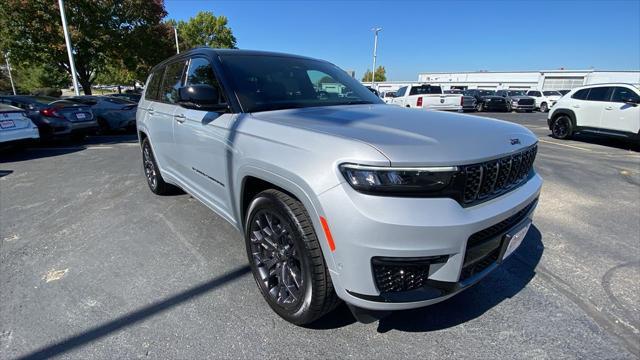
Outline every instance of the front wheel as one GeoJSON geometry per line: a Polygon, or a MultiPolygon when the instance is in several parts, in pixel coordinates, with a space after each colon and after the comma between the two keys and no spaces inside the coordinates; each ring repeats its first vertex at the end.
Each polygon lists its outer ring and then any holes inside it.
{"type": "Polygon", "coordinates": [[[254,278],[262,295],[270,306],[279,316],[292,323],[299,325],[309,324],[334,309],[339,302],[323,257],[319,242],[305,208],[299,201],[284,193],[276,190],[266,190],[255,196],[249,208],[245,229],[245,239],[248,257],[254,278]]]}
{"type": "Polygon", "coordinates": [[[476,106],[476,111],[478,112],[482,112],[484,110],[484,106],[483,103],[478,103],[476,106]]]}
{"type": "Polygon", "coordinates": [[[548,106],[546,102],[543,102],[540,106],[540,112],[546,113],[548,110],[548,106]]]}
{"type": "Polygon", "coordinates": [[[560,115],[553,121],[551,130],[552,132],[552,136],[558,139],[566,139],[570,137],[573,132],[572,125],[571,121],[569,117],[565,115],[560,115]]]}

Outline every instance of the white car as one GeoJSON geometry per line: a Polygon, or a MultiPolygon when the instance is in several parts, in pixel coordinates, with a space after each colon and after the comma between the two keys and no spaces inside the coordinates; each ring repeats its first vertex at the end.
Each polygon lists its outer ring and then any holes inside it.
{"type": "Polygon", "coordinates": [[[560,92],[556,91],[548,90],[543,91],[537,90],[529,90],[526,94],[526,96],[533,97],[535,100],[535,107],[542,112],[547,112],[550,108],[554,106],[557,101],[563,96],[560,92]]]}
{"type": "Polygon", "coordinates": [[[444,94],[440,85],[421,84],[419,85],[411,85],[400,88],[396,93],[396,97],[393,98],[387,103],[404,107],[434,110],[442,110],[463,111],[463,94],[444,94]]]}
{"type": "Polygon", "coordinates": [[[640,140],[640,91],[634,85],[619,83],[611,83],[586,86],[574,89],[558,101],[548,116],[548,124],[553,136],[560,139],[565,139],[578,132],[586,132],[624,137],[640,140]]]}
{"type": "Polygon", "coordinates": [[[37,126],[30,120],[22,109],[12,106],[4,104],[0,104],[0,146],[4,146],[22,142],[26,142],[39,139],[39,132],[37,126]]]}

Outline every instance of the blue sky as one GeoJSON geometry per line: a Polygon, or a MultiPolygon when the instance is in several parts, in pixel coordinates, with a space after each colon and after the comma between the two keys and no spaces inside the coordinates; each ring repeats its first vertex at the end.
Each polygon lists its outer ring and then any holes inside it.
{"type": "Polygon", "coordinates": [[[386,66],[388,80],[416,80],[418,72],[436,71],[515,70],[571,69],[640,70],[640,0],[616,1],[379,1],[210,1],[165,0],[169,18],[186,20],[202,10],[211,11],[216,15],[225,15],[241,49],[267,50],[299,54],[328,60],[345,69],[354,69],[358,78],[372,65],[373,34],[370,30],[375,24],[384,28],[379,36],[377,64],[386,66]]]}

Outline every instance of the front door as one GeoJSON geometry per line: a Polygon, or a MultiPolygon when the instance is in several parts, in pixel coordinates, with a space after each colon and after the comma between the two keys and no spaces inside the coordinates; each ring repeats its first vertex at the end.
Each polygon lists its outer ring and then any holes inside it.
{"type": "Polygon", "coordinates": [[[604,104],[604,110],[602,114],[600,128],[605,129],[633,133],[637,134],[639,130],[640,118],[640,107],[637,102],[640,102],[640,96],[631,89],[623,87],[614,87],[611,99],[604,104]]]}

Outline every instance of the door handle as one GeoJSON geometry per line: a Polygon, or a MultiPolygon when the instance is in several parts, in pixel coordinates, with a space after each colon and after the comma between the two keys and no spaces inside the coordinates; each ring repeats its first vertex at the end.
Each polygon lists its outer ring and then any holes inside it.
{"type": "Polygon", "coordinates": [[[177,114],[179,115],[174,115],[174,119],[178,122],[180,123],[184,123],[186,120],[186,119],[185,115],[181,114],[177,114]]]}
{"type": "Polygon", "coordinates": [[[576,108],[580,108],[580,105],[574,105],[571,107],[576,108]]]}
{"type": "Polygon", "coordinates": [[[155,113],[154,109],[149,109],[147,110],[148,114],[154,114],[155,113]]]}
{"type": "Polygon", "coordinates": [[[612,106],[608,106],[604,108],[607,110],[611,110],[614,108],[612,106]]]}

